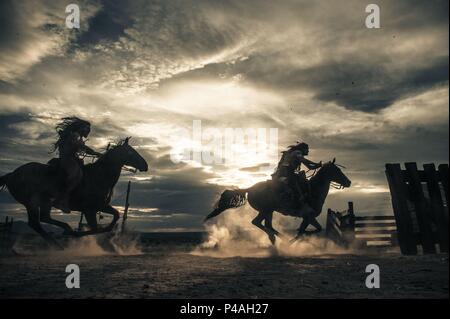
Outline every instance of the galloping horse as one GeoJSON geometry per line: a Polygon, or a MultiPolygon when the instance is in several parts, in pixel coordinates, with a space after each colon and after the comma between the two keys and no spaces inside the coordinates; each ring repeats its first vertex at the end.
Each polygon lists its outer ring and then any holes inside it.
{"type": "Polygon", "coordinates": [[[28,225],[42,236],[50,244],[60,246],[41,226],[40,222],[56,225],[64,229],[65,233],[75,236],[80,236],[111,231],[119,218],[119,212],[110,205],[113,189],[119,178],[123,166],[130,166],[140,171],[148,171],[148,165],[144,158],[129,144],[129,138],[127,138],[110,148],[94,163],[83,166],[83,178],[80,184],[72,193],[70,199],[70,208],[74,211],[80,211],[86,218],[90,230],[82,232],[76,232],[66,223],[53,219],[50,215],[52,207],[58,208],[53,203],[59,186],[57,169],[57,159],[50,161],[56,164],[47,165],[33,162],[22,165],[13,172],[0,177],[0,189],[7,187],[12,195],[17,201],[25,206],[28,214],[28,225]],[[98,228],[96,216],[98,211],[113,215],[113,220],[107,227],[98,228]]]}
{"type": "Polygon", "coordinates": [[[246,195],[248,192],[248,201],[252,207],[260,213],[252,220],[252,224],[265,231],[273,245],[275,242],[275,237],[280,235],[278,231],[273,228],[272,224],[273,212],[276,211],[282,214],[297,217],[302,217],[303,220],[298,230],[297,239],[306,232],[306,228],[310,224],[314,226],[317,232],[321,231],[321,225],[317,222],[316,217],[320,215],[323,205],[328,194],[331,183],[338,183],[342,188],[351,186],[351,181],[343,174],[341,170],[335,163],[335,159],[332,161],[324,164],[309,181],[310,187],[310,193],[305,204],[298,208],[287,208],[283,206],[279,195],[274,190],[274,182],[270,180],[258,183],[247,189],[227,190],[223,192],[214,210],[205,219],[205,221],[218,215],[229,208],[236,208],[244,205],[247,201],[246,195]]]}

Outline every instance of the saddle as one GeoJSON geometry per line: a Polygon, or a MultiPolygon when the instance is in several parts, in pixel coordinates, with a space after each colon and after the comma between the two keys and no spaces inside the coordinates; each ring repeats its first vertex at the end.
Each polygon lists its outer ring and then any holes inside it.
{"type": "Polygon", "coordinates": [[[274,191],[278,196],[278,200],[281,207],[292,209],[299,208],[303,206],[307,202],[309,193],[307,190],[309,185],[301,185],[302,183],[298,180],[300,190],[299,189],[295,189],[288,183],[287,179],[280,178],[280,179],[273,180],[273,187],[274,191]],[[301,191],[302,193],[298,192],[301,191]]]}
{"type": "MultiPolygon", "coordinates": [[[[53,177],[57,180],[58,187],[65,187],[65,173],[61,171],[61,160],[58,158],[53,158],[47,162],[48,168],[48,174],[53,177]]],[[[84,165],[82,160],[80,158],[80,166],[84,165]]]]}
{"type": "MultiPolygon", "coordinates": [[[[53,158],[47,162],[47,164],[49,167],[50,172],[58,172],[60,168],[60,161],[62,161],[58,158],[53,158]]],[[[80,166],[84,166],[83,160],[79,159],[78,159],[80,166]]]]}

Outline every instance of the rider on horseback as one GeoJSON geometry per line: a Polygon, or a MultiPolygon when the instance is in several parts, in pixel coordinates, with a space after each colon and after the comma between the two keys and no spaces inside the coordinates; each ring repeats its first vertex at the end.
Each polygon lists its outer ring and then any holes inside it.
{"type": "Polygon", "coordinates": [[[66,213],[70,213],[69,200],[70,194],[81,181],[82,179],[82,171],[83,161],[81,156],[86,155],[99,156],[102,154],[97,152],[85,145],[85,138],[87,138],[90,132],[90,122],[74,117],[66,117],[55,127],[59,137],[57,141],[54,145],[54,151],[58,150],[60,170],[64,175],[64,188],[55,201],[56,206],[66,213]]]}
{"type": "Polygon", "coordinates": [[[309,170],[316,169],[322,166],[322,162],[316,163],[311,161],[304,157],[309,154],[309,146],[305,143],[296,143],[298,144],[289,146],[288,150],[283,152],[276,171],[272,176],[273,180],[278,181],[288,193],[292,194],[294,198],[297,198],[298,203],[302,204],[309,192],[309,186],[305,171],[301,170],[301,164],[304,164],[309,170]],[[300,169],[299,173],[296,172],[300,169]]]}

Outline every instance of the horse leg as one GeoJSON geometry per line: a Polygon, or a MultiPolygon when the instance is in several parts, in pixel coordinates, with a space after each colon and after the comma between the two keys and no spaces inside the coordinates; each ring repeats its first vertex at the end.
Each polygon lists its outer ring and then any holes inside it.
{"type": "Polygon", "coordinates": [[[318,222],[316,218],[311,218],[311,222],[310,224],[316,228],[316,231],[313,232],[320,232],[322,231],[322,227],[319,222],[318,222]]]}
{"type": "Polygon", "coordinates": [[[51,212],[51,204],[50,200],[44,200],[40,208],[40,220],[41,222],[54,225],[64,229],[64,233],[71,235],[74,235],[75,233],[71,227],[66,223],[53,219],[50,214],[51,212]]]}
{"type": "Polygon", "coordinates": [[[309,217],[305,216],[303,219],[303,220],[298,229],[297,228],[298,235],[301,235],[305,233],[308,226],[310,225],[311,221],[309,217]]]}
{"type": "Polygon", "coordinates": [[[273,232],[276,236],[281,237],[281,235],[277,230],[273,228],[272,222],[273,218],[273,212],[269,214],[268,213],[264,221],[264,224],[267,229],[273,232]]]}
{"type": "MultiPolygon", "coordinates": [[[[81,212],[83,213],[89,226],[91,229],[87,231],[77,232],[76,231],[76,235],[80,237],[83,236],[97,234],[108,232],[111,230],[110,227],[113,227],[117,220],[114,218],[112,223],[107,227],[103,228],[99,228],[98,225],[96,215],[96,211],[85,211],[81,212]]],[[[117,218],[118,220],[118,215],[117,218]]]]}
{"type": "Polygon", "coordinates": [[[291,240],[291,244],[297,240],[301,237],[306,234],[311,234],[318,233],[322,231],[322,227],[315,217],[309,216],[305,216],[300,226],[297,231],[298,231],[297,234],[294,239],[291,240]],[[306,231],[306,230],[309,225],[315,226],[316,230],[312,231],[306,231]]]}
{"type": "Polygon", "coordinates": [[[113,219],[111,222],[104,230],[109,231],[113,230],[120,216],[120,213],[114,208],[110,205],[106,205],[103,209],[100,210],[105,213],[113,215],[113,219]]]}
{"type": "Polygon", "coordinates": [[[85,216],[87,223],[90,228],[89,230],[85,231],[78,231],[76,232],[76,236],[81,237],[83,236],[97,234],[102,232],[98,227],[97,219],[96,215],[97,211],[81,211],[81,213],[85,216]]]}
{"type": "Polygon", "coordinates": [[[43,229],[40,223],[40,221],[39,214],[40,216],[39,207],[37,206],[30,206],[32,205],[26,207],[28,215],[28,225],[40,235],[49,245],[57,248],[63,250],[63,247],[49,234],[43,229]]]}
{"type": "Polygon", "coordinates": [[[268,236],[270,241],[274,245],[276,240],[275,233],[263,225],[262,226],[262,221],[266,219],[266,213],[262,212],[258,212],[258,215],[252,220],[252,224],[264,231],[268,236]]]}

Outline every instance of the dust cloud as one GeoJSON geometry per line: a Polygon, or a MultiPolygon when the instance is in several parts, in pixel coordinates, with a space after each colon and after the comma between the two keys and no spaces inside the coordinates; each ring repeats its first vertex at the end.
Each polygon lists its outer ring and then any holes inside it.
{"type": "MultiPolygon", "coordinates": [[[[138,236],[134,234],[116,232],[112,234],[95,235],[76,238],[71,238],[63,240],[57,239],[58,241],[64,249],[63,250],[52,247],[50,249],[43,241],[41,246],[40,244],[41,249],[37,248],[37,242],[31,242],[25,238],[18,237],[13,247],[13,251],[20,255],[44,255],[73,256],[86,257],[95,256],[118,255],[124,256],[131,255],[138,255],[142,254],[142,250],[140,246],[138,236]]],[[[34,240],[42,240],[40,237],[34,240]]]]}
{"type": "Polygon", "coordinates": [[[333,242],[322,235],[314,235],[306,236],[291,244],[290,240],[292,239],[298,226],[302,220],[299,218],[284,216],[274,212],[273,226],[282,234],[282,237],[277,237],[275,245],[272,245],[268,237],[262,230],[251,224],[252,219],[256,216],[257,212],[248,207],[242,207],[240,208],[226,211],[207,224],[206,228],[208,235],[205,241],[190,253],[194,255],[222,258],[233,257],[261,257],[286,256],[322,256],[340,254],[349,254],[354,253],[354,250],[340,247],[333,242]]]}

